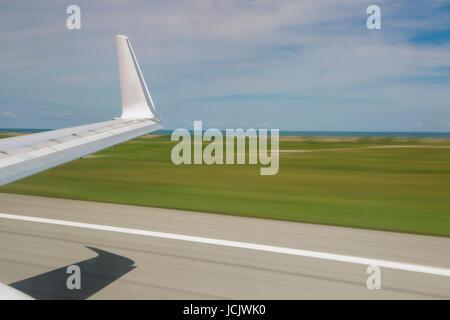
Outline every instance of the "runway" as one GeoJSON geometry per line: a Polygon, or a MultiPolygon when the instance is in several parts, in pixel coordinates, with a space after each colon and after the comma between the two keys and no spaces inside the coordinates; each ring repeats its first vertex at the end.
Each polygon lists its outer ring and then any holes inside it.
{"type": "Polygon", "coordinates": [[[0,282],[36,290],[36,283],[48,285],[50,290],[66,285],[60,275],[66,275],[62,267],[74,264],[81,265],[81,284],[91,285],[91,291],[76,297],[95,299],[431,299],[450,299],[450,278],[446,272],[450,272],[450,239],[446,238],[278,221],[185,211],[7,194],[0,195],[0,238],[0,282]],[[365,262],[381,266],[381,289],[368,290],[365,262]],[[84,280],[84,267],[94,271],[96,277],[88,277],[84,280]],[[105,283],[98,283],[97,278],[103,278],[105,283]]]}

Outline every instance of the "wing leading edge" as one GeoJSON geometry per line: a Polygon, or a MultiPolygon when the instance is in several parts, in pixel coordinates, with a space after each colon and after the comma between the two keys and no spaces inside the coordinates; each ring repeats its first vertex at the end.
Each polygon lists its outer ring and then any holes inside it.
{"type": "Polygon", "coordinates": [[[68,128],[3,139],[0,140],[0,186],[61,164],[143,135],[163,128],[156,116],[156,112],[153,102],[149,93],[130,43],[127,37],[118,34],[116,38],[117,43],[122,103],[122,116],[113,120],[68,128]]]}

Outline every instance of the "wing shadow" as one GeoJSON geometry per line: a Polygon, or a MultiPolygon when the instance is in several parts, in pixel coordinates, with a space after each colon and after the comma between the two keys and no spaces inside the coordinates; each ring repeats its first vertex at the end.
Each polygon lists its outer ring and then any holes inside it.
{"type": "Polygon", "coordinates": [[[73,264],[80,266],[81,274],[81,289],[68,289],[66,283],[67,279],[71,275],[66,272],[68,266],[60,268],[26,279],[10,284],[10,286],[27,294],[35,299],[52,300],[57,300],[76,299],[74,300],[86,299],[135,268],[134,260],[92,247],[87,246],[85,247],[97,253],[99,256],[73,264]]]}

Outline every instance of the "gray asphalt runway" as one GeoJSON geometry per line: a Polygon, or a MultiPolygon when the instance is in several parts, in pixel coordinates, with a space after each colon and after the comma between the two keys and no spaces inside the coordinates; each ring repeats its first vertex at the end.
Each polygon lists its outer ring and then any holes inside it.
{"type": "MultiPolygon", "coordinates": [[[[368,290],[366,266],[352,263],[241,248],[115,232],[0,218],[0,283],[27,286],[31,284],[60,281],[55,272],[65,266],[81,263],[81,284],[83,284],[83,268],[92,268],[112,281],[92,284],[96,289],[86,295],[93,299],[359,299],[450,299],[450,277],[400,270],[381,268],[381,289],[368,290]]],[[[446,238],[297,223],[174,210],[141,207],[7,194],[0,194],[0,213],[28,216],[202,237],[362,257],[450,269],[450,239],[446,238]]],[[[50,289],[57,288],[59,284],[48,283],[50,289]]]]}

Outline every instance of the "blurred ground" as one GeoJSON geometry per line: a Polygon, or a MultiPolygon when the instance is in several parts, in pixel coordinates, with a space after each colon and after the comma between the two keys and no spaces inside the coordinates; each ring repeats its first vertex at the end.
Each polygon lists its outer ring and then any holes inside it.
{"type": "MultiPolygon", "coordinates": [[[[0,218],[0,283],[19,285],[28,294],[38,297],[71,296],[65,286],[68,275],[64,267],[75,264],[81,267],[81,291],[73,298],[112,299],[371,299],[450,299],[450,277],[399,270],[381,268],[381,289],[370,290],[365,286],[369,275],[364,265],[293,255],[147,236],[0,218]],[[115,259],[101,259],[101,251],[120,256],[115,259]]],[[[448,238],[299,223],[175,210],[7,194],[0,194],[0,212],[11,214],[153,231],[307,250],[445,268],[450,269],[450,239],[448,238]]]]}
{"type": "Polygon", "coordinates": [[[365,228],[445,236],[450,236],[450,139],[374,138],[335,138],[280,137],[280,172],[273,176],[260,176],[260,165],[174,165],[170,160],[171,149],[177,142],[170,142],[170,136],[156,136],[148,135],[108,149],[0,188],[1,192],[35,195],[198,211],[365,228]]]}

